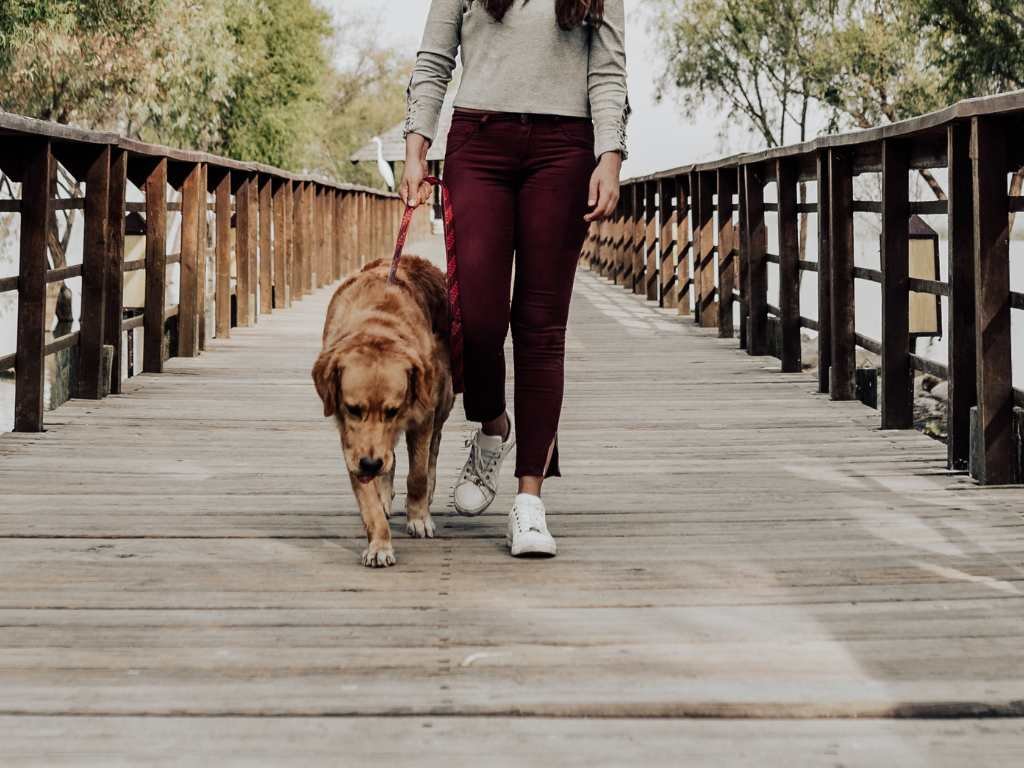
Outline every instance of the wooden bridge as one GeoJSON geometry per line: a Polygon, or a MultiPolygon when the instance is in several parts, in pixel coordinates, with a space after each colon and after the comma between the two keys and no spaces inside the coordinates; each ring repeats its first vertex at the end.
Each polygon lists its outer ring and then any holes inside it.
{"type": "MultiPolygon", "coordinates": [[[[0,761],[5,765],[111,763],[481,764],[963,765],[1014,765],[1024,742],[1024,490],[1012,484],[1020,467],[1010,372],[1010,311],[1022,301],[1008,286],[1009,245],[994,220],[1022,207],[1003,182],[1020,159],[1021,98],[963,105],[906,126],[629,181],[618,219],[594,229],[578,279],[568,339],[568,394],[561,432],[564,477],[546,490],[560,557],[546,562],[512,560],[503,552],[503,526],[513,487],[509,471],[495,506],[478,520],[438,514],[439,539],[409,540],[395,521],[398,567],[374,572],[357,564],[363,538],[331,425],[322,419],[309,376],[332,283],[363,261],[387,250],[400,209],[392,196],[220,158],[168,150],[6,116],[0,120],[0,166],[21,182],[21,200],[1,203],[21,216],[21,272],[0,285],[19,294],[19,344],[15,358],[19,431],[0,437],[0,761]],[[952,281],[911,279],[905,270],[904,218],[939,205],[910,202],[901,182],[913,168],[949,166],[952,281]],[[950,448],[907,427],[904,389],[923,366],[949,377],[953,395],[950,448]],[[904,315],[911,290],[943,296],[957,340],[946,367],[911,354],[904,315]],[[830,191],[820,262],[794,258],[793,221],[818,204],[793,202],[801,178],[830,191]],[[53,209],[84,210],[84,264],[51,268],[46,259],[53,209]],[[883,280],[883,340],[858,335],[845,304],[851,280],[883,280]],[[82,281],[81,326],[59,338],[48,336],[46,285],[75,278],[82,281]],[[886,234],[880,275],[852,262],[850,216],[880,210],[886,234]],[[882,414],[853,399],[850,343],[882,352],[882,414]],[[45,359],[71,349],[76,397],[43,419],[45,359]],[[801,317],[791,282],[797,268],[829,277],[822,318],[801,317]],[[831,321],[820,350],[832,364],[819,378],[793,364],[800,325],[820,331],[831,321]],[[124,262],[124,211],[145,213],[146,263],[124,262]],[[121,333],[140,326],[144,337],[143,373],[123,379],[121,333]],[[121,277],[145,268],[147,297],[140,316],[124,312],[121,277]],[[852,177],[881,167],[885,204],[852,199],[852,177]],[[84,198],[54,199],[51,185],[56,162],[86,182],[84,198]],[[181,270],[180,301],[168,307],[167,265],[181,270]],[[769,304],[766,274],[778,262],[780,306],[769,304]],[[167,244],[167,221],[181,218],[180,252],[167,244]],[[965,472],[973,407],[976,479],[965,472]],[[783,230],[778,254],[767,253],[769,221],[783,230]],[[729,328],[738,313],[744,351],[729,328]],[[777,203],[762,198],[778,182],[777,203]]],[[[439,478],[455,477],[469,426],[455,417],[442,448],[439,478]]],[[[440,259],[440,246],[421,220],[415,250],[440,259]]]]}

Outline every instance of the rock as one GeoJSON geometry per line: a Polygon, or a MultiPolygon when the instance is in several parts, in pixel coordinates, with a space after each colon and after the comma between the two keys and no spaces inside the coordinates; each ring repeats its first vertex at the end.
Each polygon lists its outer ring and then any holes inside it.
{"type": "Polygon", "coordinates": [[[924,374],[921,378],[921,387],[923,391],[930,392],[935,386],[939,384],[941,380],[930,374],[924,374]]]}
{"type": "Polygon", "coordinates": [[[942,402],[948,402],[949,386],[947,381],[941,381],[933,387],[929,392],[930,396],[942,402]]]}

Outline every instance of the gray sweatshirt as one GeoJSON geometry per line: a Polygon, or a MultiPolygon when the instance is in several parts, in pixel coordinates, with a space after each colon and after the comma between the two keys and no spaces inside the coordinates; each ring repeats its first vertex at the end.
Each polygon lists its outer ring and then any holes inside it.
{"type": "Polygon", "coordinates": [[[624,0],[605,0],[604,22],[596,26],[586,24],[567,31],[557,25],[554,0],[516,0],[500,23],[494,20],[478,0],[432,0],[422,43],[408,87],[405,133],[419,133],[432,142],[436,133],[440,111],[461,48],[462,78],[454,103],[458,107],[507,112],[591,117],[595,127],[595,156],[614,150],[626,155],[626,124],[629,113],[626,79],[624,0]]]}

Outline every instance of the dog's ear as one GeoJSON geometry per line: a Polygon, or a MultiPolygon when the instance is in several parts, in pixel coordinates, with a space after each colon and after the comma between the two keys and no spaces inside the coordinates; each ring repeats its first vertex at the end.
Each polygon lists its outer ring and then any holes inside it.
{"type": "Polygon", "coordinates": [[[325,417],[332,417],[337,411],[341,396],[341,385],[342,367],[340,363],[340,355],[334,350],[325,350],[318,357],[312,370],[312,377],[317,391],[323,403],[325,417]]]}
{"type": "Polygon", "coordinates": [[[419,355],[410,357],[410,366],[408,370],[409,383],[408,390],[409,401],[415,407],[427,412],[432,411],[435,405],[432,394],[433,390],[433,368],[423,360],[419,355]]]}

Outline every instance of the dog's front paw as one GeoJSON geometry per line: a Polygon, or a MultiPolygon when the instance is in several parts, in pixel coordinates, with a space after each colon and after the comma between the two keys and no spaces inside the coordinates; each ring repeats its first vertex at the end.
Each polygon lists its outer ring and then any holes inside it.
{"type": "Polygon", "coordinates": [[[362,564],[367,567],[387,567],[395,564],[396,560],[393,548],[390,543],[379,544],[371,542],[369,546],[363,552],[361,558],[362,564]]]}
{"type": "Polygon", "coordinates": [[[414,538],[434,538],[436,527],[429,514],[424,518],[410,519],[407,524],[407,531],[410,536],[414,538]]]}

